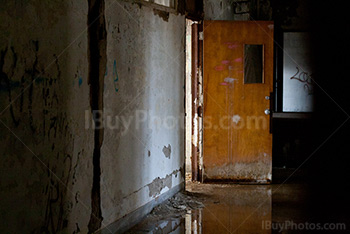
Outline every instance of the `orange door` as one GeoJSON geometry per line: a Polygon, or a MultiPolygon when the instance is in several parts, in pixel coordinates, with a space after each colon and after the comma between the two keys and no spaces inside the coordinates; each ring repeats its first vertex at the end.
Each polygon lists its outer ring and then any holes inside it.
{"type": "Polygon", "coordinates": [[[270,105],[269,97],[273,89],[273,22],[257,21],[204,21],[203,29],[204,33],[204,65],[203,69],[204,101],[204,107],[203,162],[203,180],[225,180],[267,183],[271,181],[272,165],[272,136],[270,132],[270,117],[269,113],[270,105]]]}

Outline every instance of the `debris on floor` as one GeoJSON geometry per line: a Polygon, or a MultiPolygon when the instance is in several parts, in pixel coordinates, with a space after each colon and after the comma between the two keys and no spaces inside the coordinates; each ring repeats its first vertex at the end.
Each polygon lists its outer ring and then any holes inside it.
{"type": "Polygon", "coordinates": [[[206,200],[205,197],[197,193],[188,192],[188,191],[178,193],[162,203],[154,208],[151,213],[147,215],[145,219],[128,231],[126,234],[130,234],[143,233],[141,234],[149,233],[156,234],[173,233],[174,229],[178,231],[174,233],[184,233],[184,221],[186,216],[191,215],[192,210],[198,210],[205,207],[203,203],[206,200]]]}
{"type": "Polygon", "coordinates": [[[192,176],[191,173],[186,173],[185,176],[185,180],[187,181],[191,181],[192,180],[192,176]]]}
{"type": "Polygon", "coordinates": [[[186,211],[190,210],[199,209],[204,207],[204,204],[201,202],[199,197],[195,196],[190,193],[186,192],[182,193],[178,193],[171,198],[161,204],[153,209],[150,215],[155,217],[160,216],[164,217],[169,216],[175,217],[182,216],[186,214],[186,211]]]}

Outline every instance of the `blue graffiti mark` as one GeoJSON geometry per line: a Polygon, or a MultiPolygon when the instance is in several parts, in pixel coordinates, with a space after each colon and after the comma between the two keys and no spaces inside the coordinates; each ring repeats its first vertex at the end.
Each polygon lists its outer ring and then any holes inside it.
{"type": "Polygon", "coordinates": [[[109,75],[108,74],[108,66],[106,66],[105,76],[109,75]]]}
{"type": "Polygon", "coordinates": [[[119,80],[117,71],[116,60],[114,60],[113,71],[113,79],[115,91],[118,92],[117,84],[118,80],[119,80]]]}
{"type": "MultiPolygon", "coordinates": [[[[20,81],[16,81],[10,80],[6,82],[5,81],[1,81],[0,84],[0,92],[3,92],[16,89],[21,87],[21,83],[20,81]]],[[[33,80],[34,84],[38,85],[50,80],[50,78],[46,77],[37,77],[33,80]]]]}
{"type": "Polygon", "coordinates": [[[80,76],[79,75],[78,81],[79,87],[82,85],[83,81],[82,77],[80,76]]]}

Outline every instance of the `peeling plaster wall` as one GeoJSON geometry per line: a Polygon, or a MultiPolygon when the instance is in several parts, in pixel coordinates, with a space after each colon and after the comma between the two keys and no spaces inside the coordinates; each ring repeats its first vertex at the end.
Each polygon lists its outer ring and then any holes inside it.
{"type": "Polygon", "coordinates": [[[107,0],[106,5],[113,4],[110,10],[106,9],[107,41],[107,69],[105,79],[104,104],[104,116],[113,116],[113,123],[118,123],[130,121],[129,127],[104,128],[104,141],[101,151],[101,188],[102,214],[106,223],[110,223],[139,208],[175,186],[183,182],[184,150],[184,64],[185,16],[170,13],[167,19],[151,8],[121,1],[107,0]]]}
{"type": "Polygon", "coordinates": [[[46,1],[33,0],[29,1],[3,1],[0,7],[0,142],[0,198],[0,233],[51,233],[64,232],[75,233],[79,232],[86,233],[90,214],[92,175],[93,130],[85,130],[84,112],[90,108],[89,99],[89,88],[87,84],[88,65],[87,58],[87,1],[80,0],[60,1],[46,1]]]}
{"type": "Polygon", "coordinates": [[[91,39],[87,30],[89,1],[51,1],[47,3],[37,0],[8,2],[0,6],[0,140],[0,162],[2,166],[0,174],[1,199],[0,226],[1,233],[86,233],[106,226],[149,202],[183,182],[184,150],[184,56],[185,19],[183,15],[156,11],[151,8],[128,2],[106,0],[104,13],[107,39],[106,55],[102,44],[97,44],[101,53],[97,82],[101,81],[102,66],[106,60],[104,82],[97,88],[91,88],[88,78],[96,79],[89,70],[89,62],[94,61],[90,56],[100,56],[91,52],[91,39]],[[112,118],[112,122],[104,122],[103,132],[92,129],[91,109],[94,102],[98,102],[97,108],[103,108],[101,113],[112,118]],[[128,128],[115,128],[115,117],[129,122],[128,128]],[[96,144],[96,135],[103,134],[101,143],[96,144]],[[91,204],[96,205],[96,210],[91,210],[91,204]],[[101,151],[96,155],[96,145],[101,151]],[[93,216],[101,211],[101,217],[93,216]]]}

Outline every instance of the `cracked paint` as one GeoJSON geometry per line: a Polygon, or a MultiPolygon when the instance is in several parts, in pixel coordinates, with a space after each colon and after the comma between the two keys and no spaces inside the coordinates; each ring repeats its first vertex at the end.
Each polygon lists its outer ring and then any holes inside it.
{"type": "Polygon", "coordinates": [[[170,174],[163,178],[158,177],[154,179],[151,183],[147,185],[149,189],[149,196],[151,197],[155,197],[160,194],[163,189],[167,187],[169,189],[173,188],[172,187],[172,178],[173,176],[177,177],[178,172],[181,172],[181,168],[180,170],[175,170],[170,174]]]}

